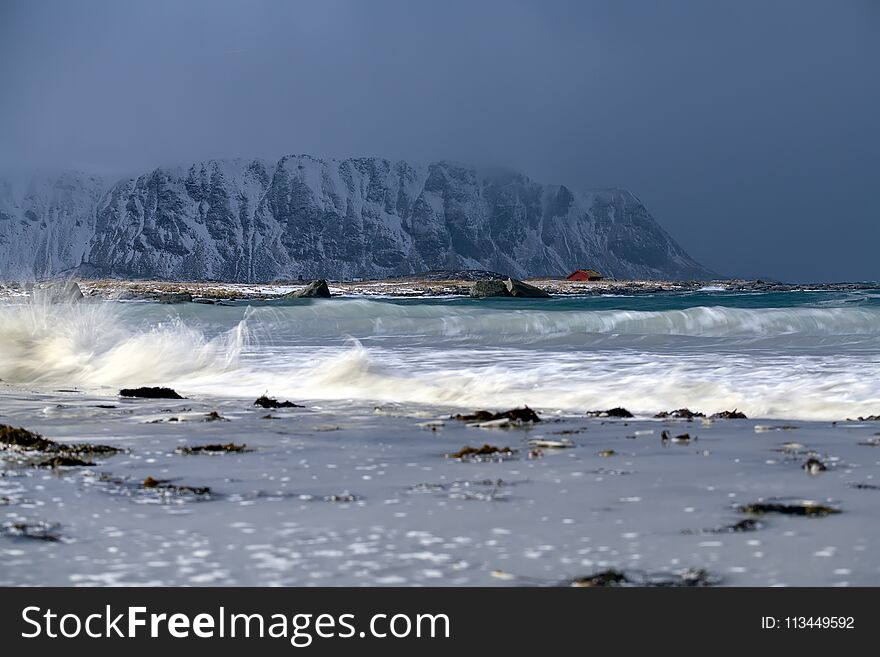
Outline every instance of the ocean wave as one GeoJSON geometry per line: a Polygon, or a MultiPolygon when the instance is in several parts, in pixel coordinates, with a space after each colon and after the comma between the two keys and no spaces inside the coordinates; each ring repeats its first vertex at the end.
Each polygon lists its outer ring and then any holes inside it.
{"type": "Polygon", "coordinates": [[[862,308],[745,309],[708,307],[661,311],[523,311],[440,304],[397,304],[342,300],[278,308],[204,308],[191,303],[179,309],[145,303],[136,307],[112,302],[50,304],[18,303],[0,306],[0,378],[7,384],[32,387],[78,387],[104,393],[117,386],[168,385],[188,396],[252,398],[265,392],[302,401],[395,402],[459,408],[499,408],[526,404],[546,411],[579,412],[622,405],[644,415],[685,406],[708,413],[737,407],[751,417],[815,420],[835,420],[880,412],[880,360],[875,351],[842,348],[845,342],[835,335],[877,332],[878,312],[862,308]],[[619,332],[709,336],[815,333],[827,344],[821,352],[809,353],[785,347],[752,350],[695,348],[692,341],[671,350],[654,349],[650,340],[630,340],[627,348],[571,347],[571,340],[546,340],[567,330],[572,335],[619,332]],[[358,341],[356,333],[399,337],[389,341],[358,341]],[[467,340],[412,340],[412,335],[463,337],[467,340]],[[509,344],[525,338],[545,340],[538,350],[531,344],[509,344]],[[302,339],[310,332],[322,341],[302,339]],[[356,336],[346,341],[325,337],[356,336]]]}
{"type": "Polygon", "coordinates": [[[221,372],[235,367],[240,353],[248,338],[245,318],[229,330],[209,340],[200,330],[175,317],[168,317],[141,327],[133,326],[134,319],[122,304],[107,302],[55,303],[26,302],[0,305],[0,379],[9,383],[34,385],[63,384],[67,386],[101,386],[139,382],[143,385],[157,384],[170,378],[202,372],[221,372]]]}
{"type": "Polygon", "coordinates": [[[757,338],[779,336],[821,336],[880,335],[880,307],[860,307],[741,308],[720,306],[702,306],[680,309],[658,310],[601,310],[521,308],[480,307],[473,305],[390,303],[362,300],[340,300],[329,303],[255,309],[255,316],[266,322],[287,326],[300,337],[351,335],[357,337],[433,337],[490,343],[532,341],[603,334],[619,335],[757,338]]]}

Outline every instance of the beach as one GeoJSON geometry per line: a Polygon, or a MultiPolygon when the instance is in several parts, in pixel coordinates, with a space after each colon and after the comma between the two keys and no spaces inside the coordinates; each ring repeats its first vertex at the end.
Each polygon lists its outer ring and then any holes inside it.
{"type": "Polygon", "coordinates": [[[330,281],[331,299],[282,299],[303,284],[174,283],[143,281],[78,281],[86,298],[75,302],[33,303],[28,285],[6,284],[0,297],[0,424],[29,430],[63,447],[0,448],[0,585],[330,585],[547,586],[610,581],[632,585],[855,586],[880,584],[878,501],[880,477],[880,366],[880,291],[865,285],[784,286],[761,282],[528,281],[556,295],[550,299],[469,299],[470,280],[330,281]],[[143,386],[171,387],[181,399],[120,396],[121,389],[143,386]],[[541,421],[483,415],[454,419],[481,410],[493,413],[529,406],[541,421]],[[169,294],[188,294],[201,303],[160,303],[169,294]],[[81,444],[113,446],[117,453],[76,450],[81,444]],[[683,408],[702,414],[689,418],[656,416],[683,408]],[[261,396],[297,406],[254,405],[261,396]],[[64,455],[92,465],[52,461],[64,455]]]}

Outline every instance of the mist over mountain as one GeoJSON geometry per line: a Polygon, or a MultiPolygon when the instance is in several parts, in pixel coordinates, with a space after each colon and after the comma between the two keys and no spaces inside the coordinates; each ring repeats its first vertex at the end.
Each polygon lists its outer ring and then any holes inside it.
{"type": "Polygon", "coordinates": [[[259,159],[209,160],[178,168],[159,168],[134,178],[118,180],[71,171],[0,180],[0,277],[24,279],[67,274],[86,276],[258,282],[295,278],[385,277],[437,269],[489,269],[521,277],[565,274],[577,267],[590,267],[617,278],[702,279],[716,275],[689,257],[632,193],[623,189],[574,190],[565,186],[540,184],[512,170],[486,170],[448,161],[420,164],[376,158],[325,160],[306,155],[291,155],[274,162],[259,159]]]}

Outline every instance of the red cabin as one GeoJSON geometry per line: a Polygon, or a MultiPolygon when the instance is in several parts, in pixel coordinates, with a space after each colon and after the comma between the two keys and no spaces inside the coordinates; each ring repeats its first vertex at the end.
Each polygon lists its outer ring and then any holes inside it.
{"type": "Polygon", "coordinates": [[[603,276],[597,271],[590,269],[585,270],[583,269],[576,269],[565,278],[570,281],[599,281],[603,279],[603,276]]]}

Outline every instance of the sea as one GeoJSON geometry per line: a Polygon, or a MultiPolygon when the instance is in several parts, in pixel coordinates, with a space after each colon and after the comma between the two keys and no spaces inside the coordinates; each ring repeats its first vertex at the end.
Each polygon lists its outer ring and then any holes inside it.
{"type": "Polygon", "coordinates": [[[75,303],[37,303],[24,296],[0,299],[0,424],[29,429],[61,443],[108,443],[124,451],[82,467],[43,467],[34,453],[0,450],[0,585],[555,585],[610,568],[626,573],[633,584],[665,577],[725,585],[880,585],[878,502],[880,498],[880,423],[870,418],[880,413],[880,289],[762,292],[708,286],[697,291],[520,299],[354,297],[171,304],[87,298],[75,303]],[[501,427],[451,419],[476,410],[500,411],[528,405],[543,422],[501,427]],[[120,388],[168,386],[183,400],[120,398],[120,388]],[[186,455],[186,446],[231,443],[247,447],[241,451],[186,455]],[[463,447],[485,445],[511,450],[469,459],[451,456],[463,447]],[[789,509],[755,516],[742,508],[768,499],[789,509]],[[657,413],[684,408],[706,415],[689,421],[655,418],[657,413]],[[299,406],[269,410],[252,404],[261,394],[299,406]],[[822,503],[831,513],[799,516],[792,508],[822,503]],[[589,416],[613,408],[625,408],[632,418],[589,416]],[[737,410],[747,420],[708,419],[714,413],[737,410]],[[822,471],[803,470],[809,458],[820,460],[822,471]]]}

